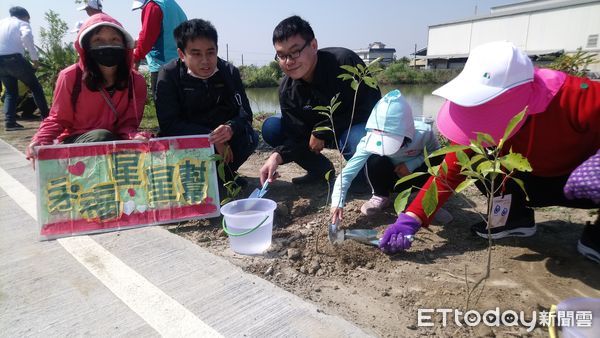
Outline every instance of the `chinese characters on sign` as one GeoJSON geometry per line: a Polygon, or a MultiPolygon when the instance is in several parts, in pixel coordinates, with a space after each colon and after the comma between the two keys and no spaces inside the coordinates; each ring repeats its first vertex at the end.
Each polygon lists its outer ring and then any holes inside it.
{"type": "Polygon", "coordinates": [[[38,201],[38,218],[43,239],[62,237],[76,234],[111,231],[121,229],[200,218],[219,216],[219,200],[215,164],[211,158],[213,151],[207,136],[187,136],[153,139],[146,143],[137,141],[124,141],[46,146],[37,148],[38,201]]]}

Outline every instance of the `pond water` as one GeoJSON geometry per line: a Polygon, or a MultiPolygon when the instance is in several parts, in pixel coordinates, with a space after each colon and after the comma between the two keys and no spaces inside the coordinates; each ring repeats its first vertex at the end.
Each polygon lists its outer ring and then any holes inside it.
{"type": "MultiPolygon", "coordinates": [[[[441,85],[409,85],[387,86],[382,86],[382,95],[394,89],[399,89],[405,97],[413,110],[413,116],[422,116],[434,118],[436,115],[444,100],[437,96],[431,95],[432,91],[441,85]]],[[[260,112],[269,113],[280,113],[277,88],[250,88],[246,89],[252,109],[255,114],[260,112]]]]}

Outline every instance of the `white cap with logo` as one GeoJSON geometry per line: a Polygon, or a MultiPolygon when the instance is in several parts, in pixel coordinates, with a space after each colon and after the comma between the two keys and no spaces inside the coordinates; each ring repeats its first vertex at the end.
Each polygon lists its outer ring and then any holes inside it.
{"type": "Polygon", "coordinates": [[[472,50],[462,72],[453,80],[433,92],[434,95],[440,96],[456,104],[466,107],[478,106],[495,98],[507,91],[522,84],[533,81],[534,73],[534,67],[527,54],[520,50],[513,44],[507,41],[497,41],[478,46],[472,50]]]}

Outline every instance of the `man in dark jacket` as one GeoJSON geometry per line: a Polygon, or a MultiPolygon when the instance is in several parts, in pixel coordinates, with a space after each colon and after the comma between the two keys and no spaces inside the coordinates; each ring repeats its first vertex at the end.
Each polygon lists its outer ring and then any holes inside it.
{"type": "Polygon", "coordinates": [[[352,156],[360,139],[365,135],[365,123],[373,107],[381,97],[380,91],[367,86],[363,83],[358,89],[355,112],[352,118],[352,110],[355,92],[351,87],[350,82],[339,79],[338,75],[346,72],[339,66],[344,65],[354,66],[364,64],[358,55],[352,51],[344,48],[326,48],[319,50],[317,42],[310,24],[298,16],[293,16],[285,19],[276,26],[273,33],[273,42],[276,52],[275,58],[286,75],[279,88],[279,94],[282,117],[270,117],[263,123],[262,131],[264,140],[276,149],[260,170],[261,182],[273,176],[278,166],[290,162],[295,162],[307,171],[307,175],[291,180],[296,184],[300,184],[323,180],[326,172],[333,169],[333,165],[321,152],[324,147],[335,148],[336,144],[331,128],[335,129],[339,147],[347,159],[352,156]],[[317,106],[328,106],[334,96],[339,93],[338,102],[342,102],[333,115],[333,127],[327,117],[313,109],[317,106]]]}
{"type": "Polygon", "coordinates": [[[222,155],[229,168],[225,173],[232,178],[235,172],[255,150],[258,142],[258,136],[252,128],[252,112],[237,68],[217,57],[217,31],[210,22],[199,19],[194,19],[181,23],[174,31],[179,58],[168,63],[161,69],[158,78],[155,98],[157,115],[162,136],[174,136],[200,134],[210,134],[210,140],[214,145],[218,154],[222,155]]]}

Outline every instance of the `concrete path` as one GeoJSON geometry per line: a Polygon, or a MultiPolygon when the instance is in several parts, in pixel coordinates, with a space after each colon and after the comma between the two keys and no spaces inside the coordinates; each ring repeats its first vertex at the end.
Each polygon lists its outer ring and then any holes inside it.
{"type": "Polygon", "coordinates": [[[189,336],[262,337],[284,336],[305,337],[367,336],[360,328],[338,317],[324,314],[315,306],[257,277],[247,274],[227,261],[160,227],[151,227],[91,236],[83,236],[40,242],[36,214],[34,174],[29,163],[20,152],[0,139],[0,337],[46,336],[158,336],[181,337],[189,336]]]}

